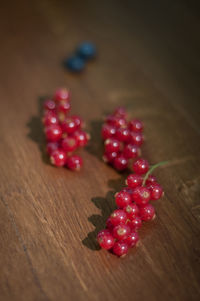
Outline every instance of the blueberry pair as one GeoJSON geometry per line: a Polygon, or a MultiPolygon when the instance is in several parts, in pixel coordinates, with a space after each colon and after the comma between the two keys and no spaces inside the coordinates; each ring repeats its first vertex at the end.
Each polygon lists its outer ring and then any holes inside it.
{"type": "Polygon", "coordinates": [[[94,44],[90,42],[82,42],[77,48],[74,55],[71,56],[64,60],[64,67],[65,67],[72,72],[79,72],[83,70],[85,66],[86,61],[87,61],[95,57],[96,53],[96,48],[94,44]]]}

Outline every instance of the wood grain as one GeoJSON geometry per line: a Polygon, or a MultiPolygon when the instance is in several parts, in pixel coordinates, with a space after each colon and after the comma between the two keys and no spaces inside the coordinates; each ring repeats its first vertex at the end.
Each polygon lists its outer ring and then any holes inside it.
{"type": "Polygon", "coordinates": [[[1,301],[61,300],[106,300],[200,300],[200,226],[200,160],[199,91],[200,41],[199,5],[197,1],[110,1],[21,1],[3,2],[0,13],[1,65],[0,78],[1,123],[0,130],[1,143],[0,204],[0,240],[1,246],[0,273],[1,301]],[[113,194],[123,186],[125,175],[119,174],[101,161],[102,149],[100,137],[100,129],[103,115],[118,105],[127,106],[131,115],[142,119],[145,124],[146,143],[143,148],[143,155],[152,163],[169,159],[169,164],[155,172],[165,190],[165,197],[156,203],[157,219],[142,228],[140,233],[141,239],[140,246],[131,252],[122,261],[109,253],[98,249],[95,240],[96,233],[104,226],[105,219],[114,207],[113,194]],[[40,120],[42,99],[60,86],[69,86],[72,93],[73,112],[79,112],[87,122],[87,127],[92,136],[91,144],[83,151],[84,167],[80,173],[73,173],[65,169],[57,169],[50,166],[44,152],[44,139],[40,120]],[[86,39],[97,44],[99,55],[96,61],[89,63],[84,73],[74,77],[62,68],[62,59],[74,50],[75,45],[86,39]]]}

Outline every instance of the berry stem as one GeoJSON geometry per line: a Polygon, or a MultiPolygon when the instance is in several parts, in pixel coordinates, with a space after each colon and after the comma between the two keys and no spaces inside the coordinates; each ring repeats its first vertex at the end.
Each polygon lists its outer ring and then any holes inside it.
{"type": "Polygon", "coordinates": [[[162,161],[154,165],[152,165],[148,172],[146,174],[143,180],[142,185],[143,186],[145,186],[146,181],[151,173],[152,173],[155,168],[156,170],[156,168],[166,164],[170,161],[162,161]]]}

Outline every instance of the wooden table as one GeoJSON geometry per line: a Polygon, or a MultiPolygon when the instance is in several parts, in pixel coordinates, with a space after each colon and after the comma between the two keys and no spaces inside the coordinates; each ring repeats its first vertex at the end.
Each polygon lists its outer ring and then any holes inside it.
{"type": "Polygon", "coordinates": [[[6,1],[1,5],[0,20],[1,33],[0,80],[1,119],[0,134],[1,139],[0,224],[1,249],[0,264],[1,301],[80,300],[104,301],[109,300],[200,300],[200,242],[199,222],[200,216],[200,147],[199,106],[200,27],[197,1],[172,0],[168,1],[57,1],[47,0],[23,1],[6,1]],[[142,227],[140,247],[134,249],[123,259],[119,259],[111,254],[98,249],[95,240],[96,233],[104,226],[105,219],[114,207],[113,193],[121,189],[126,175],[119,174],[101,161],[102,149],[100,137],[100,130],[103,115],[119,105],[126,106],[132,116],[140,118],[144,121],[146,141],[143,150],[143,156],[153,163],[169,159],[169,164],[154,172],[165,189],[165,197],[156,203],[157,219],[142,227]],[[50,95],[60,86],[67,86],[71,89],[73,112],[82,115],[92,136],[91,144],[83,151],[84,167],[79,174],[50,166],[44,151],[44,140],[40,117],[41,100],[50,95]],[[85,72],[75,77],[62,68],[62,60],[83,40],[90,40],[97,44],[99,54],[97,60],[88,64],[85,72]]]}

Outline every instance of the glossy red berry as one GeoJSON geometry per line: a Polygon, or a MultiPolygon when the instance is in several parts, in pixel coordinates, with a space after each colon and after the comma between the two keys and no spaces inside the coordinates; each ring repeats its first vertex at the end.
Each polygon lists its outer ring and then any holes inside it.
{"type": "Polygon", "coordinates": [[[115,116],[119,116],[125,118],[127,117],[127,113],[125,108],[123,107],[117,107],[114,111],[113,115],[115,116]]]}
{"type": "Polygon", "coordinates": [[[47,126],[58,124],[59,120],[58,122],[58,118],[56,114],[50,111],[48,112],[50,113],[45,114],[43,118],[43,123],[46,127],[47,126]]]}
{"type": "Polygon", "coordinates": [[[62,122],[62,128],[64,133],[71,134],[72,134],[77,130],[77,126],[75,122],[72,118],[68,117],[62,122]]]}
{"type": "Polygon", "coordinates": [[[149,164],[147,160],[141,158],[139,159],[138,160],[134,162],[133,167],[134,172],[137,174],[144,174],[148,172],[149,168],[149,164]]]}
{"type": "Polygon", "coordinates": [[[155,218],[155,211],[154,207],[150,204],[148,204],[146,205],[141,207],[140,210],[140,214],[141,218],[143,221],[147,221],[151,220],[155,218]]]}
{"type": "Polygon", "coordinates": [[[66,161],[66,154],[63,150],[59,149],[55,150],[51,153],[50,160],[52,164],[58,167],[63,166],[65,165],[66,161]]]}
{"type": "Polygon", "coordinates": [[[128,160],[122,155],[120,155],[115,158],[113,163],[115,168],[120,171],[125,170],[128,166],[128,160]]]}
{"type": "Polygon", "coordinates": [[[72,152],[76,150],[77,146],[77,140],[74,138],[69,136],[65,138],[62,141],[61,146],[64,151],[68,152],[72,152]]]}
{"type": "Polygon", "coordinates": [[[151,196],[151,200],[156,200],[160,199],[163,195],[163,191],[162,187],[158,184],[157,183],[153,183],[148,185],[147,186],[147,187],[150,191],[151,196]]]}
{"type": "Polygon", "coordinates": [[[101,248],[108,250],[112,248],[114,245],[115,241],[112,235],[108,233],[104,232],[106,231],[104,230],[103,229],[104,233],[99,233],[97,237],[97,240],[101,248]]]}
{"type": "Polygon", "coordinates": [[[105,140],[109,138],[113,138],[115,136],[116,132],[116,127],[113,126],[108,124],[104,124],[102,127],[101,133],[103,140],[105,140]]]}
{"type": "Polygon", "coordinates": [[[118,240],[123,240],[127,238],[131,231],[129,226],[125,224],[121,224],[119,225],[118,225],[113,228],[113,232],[112,233],[114,238],[116,238],[118,240]]]}
{"type": "Polygon", "coordinates": [[[118,209],[114,210],[110,217],[110,221],[113,225],[114,226],[121,224],[125,224],[127,219],[127,216],[125,212],[121,209],[118,209]]]}
{"type": "Polygon", "coordinates": [[[133,231],[135,232],[131,232],[125,240],[124,242],[127,243],[128,246],[130,247],[134,247],[137,243],[139,241],[139,237],[138,232],[133,231]]]}
{"type": "Polygon", "coordinates": [[[130,121],[129,124],[129,129],[134,132],[142,132],[143,130],[143,124],[140,120],[134,119],[130,121]]]}
{"type": "Polygon", "coordinates": [[[151,197],[151,194],[148,188],[141,186],[137,186],[139,187],[136,187],[133,191],[132,197],[136,204],[142,206],[148,203],[151,197]]]}
{"type": "Polygon", "coordinates": [[[90,135],[87,133],[81,130],[77,130],[74,134],[75,135],[73,135],[76,140],[77,140],[77,143],[78,147],[84,147],[88,142],[90,138],[90,135]]]}
{"type": "Polygon", "coordinates": [[[137,146],[133,144],[129,144],[125,145],[123,152],[123,155],[128,159],[136,158],[136,157],[140,156],[141,152],[140,148],[137,146]]]}
{"type": "Polygon", "coordinates": [[[54,96],[54,100],[58,102],[65,100],[65,101],[69,101],[70,99],[70,94],[68,90],[64,88],[60,88],[62,89],[58,89],[55,93],[54,96]]]}
{"type": "Polygon", "coordinates": [[[50,155],[51,155],[53,151],[57,150],[59,148],[59,144],[56,142],[48,142],[46,148],[47,153],[50,155]]]}
{"type": "Polygon", "coordinates": [[[129,193],[129,194],[131,197],[132,200],[133,189],[129,187],[124,187],[124,189],[123,187],[121,191],[125,191],[125,192],[129,193]]]}
{"type": "Polygon", "coordinates": [[[128,205],[132,203],[131,199],[132,199],[129,193],[124,191],[121,191],[115,194],[115,201],[117,205],[119,208],[123,208],[128,205]]]}
{"type": "Polygon", "coordinates": [[[103,157],[103,161],[107,163],[112,163],[114,160],[118,155],[118,153],[116,152],[112,152],[108,153],[104,153],[103,157]]]}
{"type": "Polygon", "coordinates": [[[135,144],[133,145],[141,146],[143,144],[144,140],[143,134],[141,133],[134,132],[130,132],[130,143],[135,144]]]}
{"type": "Polygon", "coordinates": [[[61,113],[66,114],[70,111],[71,107],[70,103],[67,101],[60,101],[58,105],[57,106],[57,110],[58,114],[61,113]]]}
{"type": "Polygon", "coordinates": [[[84,125],[83,121],[79,115],[72,115],[71,118],[75,123],[76,124],[76,128],[79,129],[83,127],[84,127],[84,125]]]}
{"type": "Polygon", "coordinates": [[[83,161],[81,157],[77,155],[73,155],[69,157],[68,158],[66,163],[68,168],[74,171],[79,171],[81,168],[83,164],[83,161]]]}
{"type": "Polygon", "coordinates": [[[142,224],[142,220],[140,216],[135,216],[132,220],[128,220],[127,224],[132,230],[137,231],[141,228],[142,224]]]}
{"type": "Polygon", "coordinates": [[[44,109],[48,111],[55,111],[56,105],[54,101],[50,99],[47,99],[44,103],[44,109]]]}
{"type": "Polygon", "coordinates": [[[116,255],[120,257],[121,256],[125,256],[128,252],[128,248],[129,250],[127,243],[120,241],[116,241],[113,247],[113,253],[116,255]]]}
{"type": "Polygon", "coordinates": [[[106,228],[112,232],[112,231],[114,227],[111,221],[110,217],[109,217],[106,222],[106,228]]]}
{"type": "Polygon", "coordinates": [[[126,185],[127,185],[132,188],[136,188],[137,186],[141,186],[143,181],[143,180],[142,176],[141,176],[137,174],[131,174],[127,177],[126,181],[126,185]]]}
{"type": "Polygon", "coordinates": [[[56,142],[60,140],[62,136],[62,130],[60,126],[58,125],[51,125],[47,127],[46,126],[45,131],[46,139],[51,142],[56,142]]]}
{"type": "Polygon", "coordinates": [[[125,118],[124,118],[120,116],[109,115],[108,117],[107,115],[106,122],[107,123],[114,126],[114,127],[118,128],[126,126],[126,122],[125,118]]]}
{"type": "Polygon", "coordinates": [[[132,204],[128,204],[125,208],[124,206],[124,210],[127,215],[128,219],[132,220],[134,218],[139,215],[139,210],[138,206],[134,203],[130,203],[132,204]]]}
{"type": "Polygon", "coordinates": [[[108,153],[115,152],[119,152],[120,148],[120,142],[117,140],[113,138],[108,138],[110,139],[106,139],[104,144],[105,146],[105,152],[108,153]]]}
{"type": "Polygon", "coordinates": [[[118,128],[116,132],[116,135],[115,135],[118,140],[122,142],[128,142],[130,139],[130,132],[128,128],[124,127],[122,128],[118,128]]]}
{"type": "Polygon", "coordinates": [[[146,185],[150,184],[157,183],[157,180],[155,176],[151,175],[149,175],[146,181],[146,185]]]}

